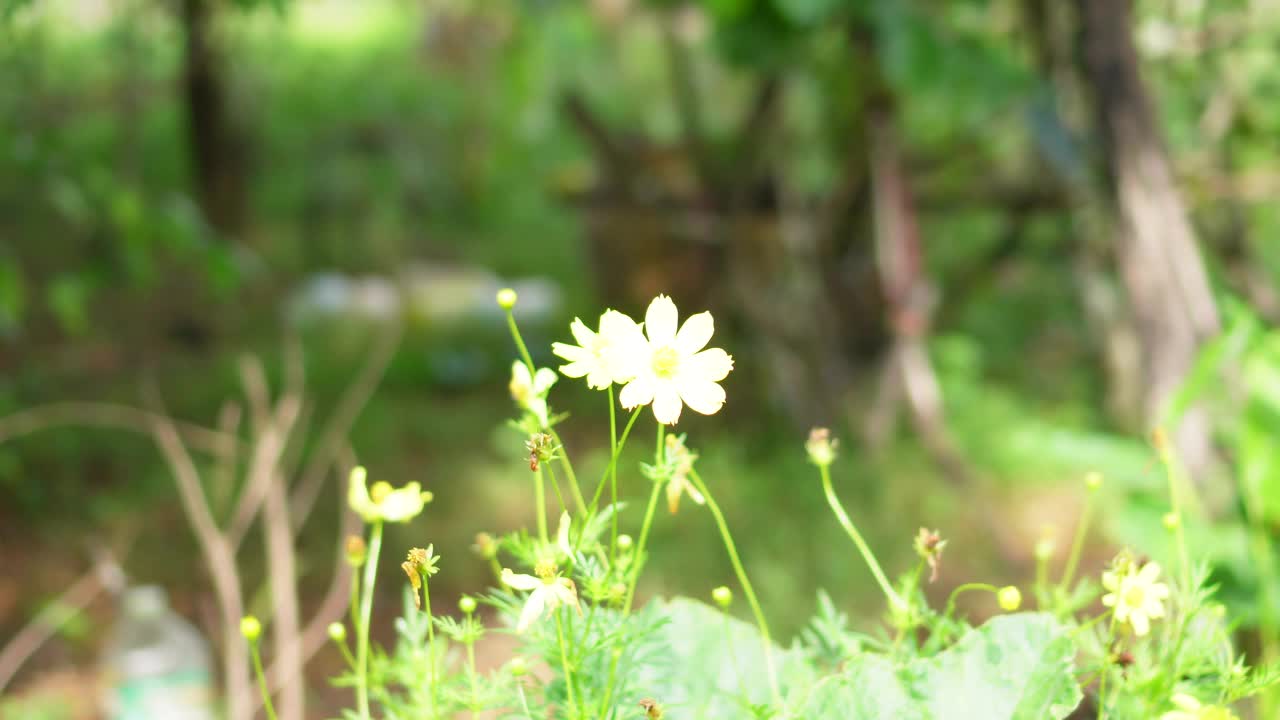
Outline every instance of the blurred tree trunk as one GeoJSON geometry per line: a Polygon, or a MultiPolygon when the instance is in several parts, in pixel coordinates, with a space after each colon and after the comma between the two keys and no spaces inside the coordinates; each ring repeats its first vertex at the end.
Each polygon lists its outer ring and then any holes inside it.
{"type": "MultiPolygon", "coordinates": [[[[1138,58],[1133,42],[1130,0],[1077,0],[1087,79],[1094,98],[1097,121],[1106,147],[1105,162],[1119,219],[1116,239],[1120,271],[1138,324],[1146,383],[1144,403],[1148,424],[1159,424],[1166,404],[1192,366],[1202,343],[1220,330],[1218,314],[1188,214],[1177,189],[1161,130],[1141,77],[1138,58]]],[[[1175,441],[1192,472],[1206,470],[1212,457],[1207,415],[1195,409],[1187,414],[1174,432],[1175,441]]]]}
{"type": "Polygon", "coordinates": [[[242,229],[245,209],[242,153],[230,115],[220,56],[217,49],[214,25],[215,0],[181,0],[180,16],[184,45],[182,89],[186,116],[187,145],[198,202],[206,220],[217,233],[224,236],[234,236],[242,229]]]}

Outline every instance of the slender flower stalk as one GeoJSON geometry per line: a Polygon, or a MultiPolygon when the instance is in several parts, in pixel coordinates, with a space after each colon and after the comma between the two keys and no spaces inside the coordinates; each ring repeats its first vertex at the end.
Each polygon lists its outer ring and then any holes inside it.
{"type": "Polygon", "coordinates": [[[567,453],[563,451],[564,444],[554,428],[549,428],[548,431],[554,441],[562,450],[558,455],[558,459],[565,472],[576,508],[580,515],[585,516],[587,507],[571,462],[568,457],[567,453]]]}
{"type": "Polygon", "coordinates": [[[1099,484],[1095,479],[1100,476],[1091,473],[1086,479],[1087,494],[1080,522],[1077,526],[1062,577],[1059,586],[1063,592],[1070,592],[1070,585],[1073,580],[1083,548],[1084,540],[1087,536],[1096,504],[1095,500],[1099,484]]]}
{"type": "Polygon", "coordinates": [[[994,594],[999,593],[1000,588],[988,583],[966,583],[958,586],[950,593],[944,612],[944,617],[950,618],[954,613],[956,601],[959,595],[965,592],[980,590],[988,591],[994,594]]]}
{"type": "MultiPolygon", "coordinates": [[[[607,387],[610,427],[610,455],[611,459],[607,470],[611,491],[611,507],[616,509],[611,515],[611,528],[609,552],[610,568],[616,564],[616,558],[618,527],[616,507],[618,501],[617,486],[616,459],[618,451],[618,442],[616,412],[614,393],[612,383],[607,387]]],[[[639,409],[634,413],[638,415],[639,409]]]]}
{"type": "Polygon", "coordinates": [[[459,609],[464,613],[466,631],[463,636],[464,643],[466,648],[468,675],[470,690],[470,707],[473,720],[477,720],[480,706],[474,648],[476,635],[474,631],[476,627],[473,615],[477,605],[475,599],[465,595],[459,602],[459,609]]]}
{"type": "Polygon", "coordinates": [[[617,461],[629,437],[631,430],[644,407],[638,407],[633,411],[631,416],[616,444],[611,455],[610,462],[595,491],[589,507],[589,512],[594,513],[607,482],[612,478],[616,484],[617,461]]]}
{"type": "Polygon", "coordinates": [[[901,610],[906,608],[906,603],[892,587],[876,559],[860,533],[843,508],[835,494],[831,482],[828,464],[818,464],[825,494],[829,504],[840,523],[859,551],[885,595],[892,609],[901,610]]]}
{"type": "Polygon", "coordinates": [[[359,717],[363,720],[371,720],[369,708],[368,685],[368,661],[370,622],[372,610],[373,593],[376,581],[377,567],[382,542],[383,522],[375,521],[371,527],[367,558],[365,562],[363,586],[361,596],[359,623],[357,627],[357,702],[359,717]]]}
{"type": "Polygon", "coordinates": [[[429,696],[432,716],[435,712],[437,697],[438,677],[436,665],[436,645],[434,631],[434,625],[429,590],[428,573],[422,572],[423,594],[423,608],[427,616],[428,635],[427,652],[429,696]]]}
{"type": "Polygon", "coordinates": [[[254,640],[249,643],[250,647],[253,665],[262,698],[265,711],[269,720],[277,720],[277,716],[273,706],[264,671],[259,648],[258,642],[254,640]]]}
{"type": "Polygon", "coordinates": [[[539,538],[544,544],[548,542],[547,525],[547,515],[545,489],[542,466],[539,466],[535,471],[535,488],[536,520],[539,538]]]}
{"type": "MultiPolygon", "coordinates": [[[[634,557],[639,561],[645,549],[653,518],[662,488],[662,483],[654,482],[644,518],[634,557]]],[[[629,615],[639,577],[639,563],[632,570],[623,607],[623,617],[629,615]]],[[[665,424],[657,423],[657,442],[655,452],[655,465],[662,466],[665,438],[665,424]]]]}
{"type": "Polygon", "coordinates": [[[750,606],[760,632],[771,692],[775,704],[781,705],[781,698],[773,660],[773,646],[769,629],[760,604],[742,563],[722,512],[708,488],[696,471],[691,469],[689,475],[691,481],[706,500],[706,504],[715,520],[736,575],[750,606]]]}
{"type": "Polygon", "coordinates": [[[574,682],[563,626],[562,614],[558,608],[554,613],[555,617],[558,640],[569,704],[572,711],[571,718],[580,716],[579,708],[575,697],[574,682]]]}

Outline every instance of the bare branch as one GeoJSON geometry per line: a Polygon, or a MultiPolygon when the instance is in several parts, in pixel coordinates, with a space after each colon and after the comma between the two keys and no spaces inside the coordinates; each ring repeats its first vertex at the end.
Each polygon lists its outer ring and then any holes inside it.
{"type": "MultiPolygon", "coordinates": [[[[152,424],[161,418],[154,413],[129,406],[106,403],[78,402],[62,402],[39,406],[19,411],[0,419],[0,445],[15,437],[58,426],[96,426],[127,430],[150,435],[152,424]]],[[[191,423],[169,420],[178,435],[193,448],[218,456],[234,453],[239,443],[236,437],[191,423]]]]}

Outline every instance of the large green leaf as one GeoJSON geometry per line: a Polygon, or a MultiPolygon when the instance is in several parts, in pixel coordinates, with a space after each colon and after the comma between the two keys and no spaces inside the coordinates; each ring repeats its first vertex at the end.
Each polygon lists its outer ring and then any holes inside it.
{"type": "Polygon", "coordinates": [[[1080,701],[1081,693],[1072,671],[1073,645],[1059,624],[1047,614],[1018,614],[998,617],[963,637],[957,644],[935,657],[916,660],[896,668],[882,656],[867,654],[854,659],[840,676],[820,680],[809,694],[800,716],[813,720],[869,720],[889,717],[910,720],[963,720],[980,716],[986,720],[1040,720],[1066,717],[1080,701]]]}

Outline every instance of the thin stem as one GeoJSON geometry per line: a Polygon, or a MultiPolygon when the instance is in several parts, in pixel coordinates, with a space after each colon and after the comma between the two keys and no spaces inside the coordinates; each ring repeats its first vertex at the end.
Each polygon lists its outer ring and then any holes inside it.
{"type": "Polygon", "coordinates": [[[477,678],[474,648],[474,637],[470,632],[466,636],[466,647],[470,688],[471,698],[471,712],[473,720],[478,719],[478,710],[479,706],[477,678]]]}
{"type": "Polygon", "coordinates": [[[548,542],[545,489],[544,485],[542,463],[535,471],[535,488],[536,520],[539,538],[544,544],[548,542]]]}
{"type": "Polygon", "coordinates": [[[825,465],[819,465],[824,490],[827,500],[838,520],[856,546],[888,600],[894,610],[904,609],[906,604],[896,591],[892,588],[879,564],[857,529],[844,510],[834,492],[831,482],[829,468],[825,465]]]}
{"type": "Polygon", "coordinates": [[[533,717],[530,711],[523,688],[523,683],[518,680],[517,679],[516,684],[517,691],[521,704],[523,710],[527,720],[533,720],[533,717]]]}
{"type": "Polygon", "coordinates": [[[356,661],[349,648],[345,640],[341,641],[335,641],[344,659],[352,671],[355,671],[357,665],[356,661]]]}
{"type": "Polygon", "coordinates": [[[944,617],[951,618],[955,608],[955,604],[958,597],[963,592],[975,590],[986,590],[997,594],[1000,589],[993,585],[985,583],[965,583],[955,588],[950,594],[944,612],[944,617]]]}
{"type": "Polygon", "coordinates": [[[560,508],[563,512],[567,512],[568,508],[551,464],[547,464],[545,469],[549,477],[549,481],[553,488],[560,508]]]}
{"type": "Polygon", "coordinates": [[[532,376],[536,370],[530,354],[523,340],[511,309],[506,309],[505,312],[510,332],[516,345],[521,358],[527,366],[532,376]]]}
{"type": "Polygon", "coordinates": [[[552,428],[548,428],[548,432],[552,437],[553,441],[560,449],[558,458],[565,471],[566,476],[569,482],[571,492],[577,511],[585,516],[587,508],[585,501],[580,489],[576,474],[564,448],[564,444],[556,431],[552,428]]]}
{"type": "Polygon", "coordinates": [[[707,506],[714,518],[736,575],[753,613],[762,639],[766,668],[769,678],[772,696],[775,703],[781,707],[781,695],[779,691],[773,659],[773,647],[768,626],[759,602],[739,556],[733,539],[723,515],[710,490],[697,473],[691,470],[689,476],[697,490],[704,496],[707,506]]]}
{"type": "Polygon", "coordinates": [[[723,627],[726,652],[728,654],[735,679],[740,688],[742,685],[742,679],[737,656],[733,644],[728,611],[722,608],[721,612],[723,623],[723,627]]]}
{"type": "Polygon", "coordinates": [[[577,717],[580,713],[575,696],[573,679],[563,627],[562,617],[562,610],[558,608],[555,613],[557,633],[563,670],[565,677],[569,705],[573,710],[573,717],[577,717]]]}
{"type": "Polygon", "coordinates": [[[1107,680],[1110,673],[1111,658],[1110,656],[1111,648],[1114,637],[1115,619],[1114,612],[1112,612],[1108,629],[1103,661],[1103,665],[1100,671],[1098,705],[1099,703],[1097,720],[1103,720],[1106,716],[1106,692],[1107,680]]]}
{"type": "Polygon", "coordinates": [[[618,501],[616,463],[613,459],[618,455],[618,445],[616,412],[613,387],[611,383],[607,389],[608,397],[610,428],[610,439],[611,461],[607,470],[609,476],[611,491],[611,505],[615,510],[611,516],[611,530],[609,551],[610,569],[616,566],[616,550],[618,531],[618,524],[616,506],[618,501]]]}
{"type": "Polygon", "coordinates": [[[434,717],[437,697],[437,682],[434,625],[429,592],[429,576],[425,573],[421,574],[423,587],[424,607],[427,616],[428,632],[427,656],[428,666],[428,682],[431,712],[434,717]]]}
{"type": "Polygon", "coordinates": [[[611,476],[616,478],[616,469],[617,461],[630,433],[644,406],[639,406],[633,412],[611,456],[610,463],[595,491],[589,508],[592,513],[597,506],[606,482],[611,476]]]}
{"type": "Polygon", "coordinates": [[[1088,533],[1094,508],[1096,491],[1089,490],[1087,495],[1080,522],[1077,526],[1068,558],[1059,587],[1065,592],[1069,592],[1071,583],[1074,577],[1082,551],[1084,540],[1088,533]]]}
{"type": "Polygon", "coordinates": [[[1178,481],[1181,479],[1180,466],[1168,446],[1158,450],[1158,454],[1165,468],[1172,512],[1177,520],[1174,530],[1180,565],[1180,579],[1184,592],[1191,592],[1191,568],[1185,538],[1183,510],[1180,495],[1179,488],[1185,486],[1178,481]]]}
{"type": "Polygon", "coordinates": [[[277,720],[277,718],[268,689],[257,640],[249,642],[253,664],[264,707],[269,720],[277,720]]]}
{"type": "Polygon", "coordinates": [[[373,591],[375,586],[378,562],[382,541],[383,523],[376,520],[372,525],[365,567],[361,600],[360,621],[357,627],[357,701],[359,716],[362,720],[370,720],[368,689],[368,660],[370,620],[372,611],[373,591]]]}

